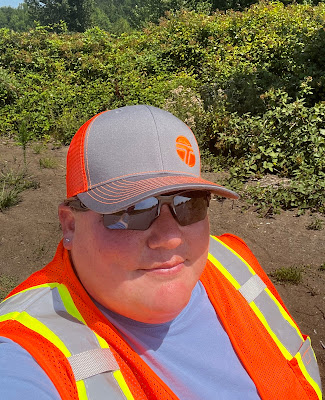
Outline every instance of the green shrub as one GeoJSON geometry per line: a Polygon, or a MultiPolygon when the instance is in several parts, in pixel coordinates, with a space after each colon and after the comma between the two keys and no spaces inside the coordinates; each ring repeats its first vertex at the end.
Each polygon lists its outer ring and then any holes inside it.
{"type": "Polygon", "coordinates": [[[324,220],[320,218],[316,217],[314,217],[312,221],[307,225],[307,229],[312,230],[322,230],[324,225],[324,220]]]}
{"type": "Polygon", "coordinates": [[[8,104],[12,104],[18,97],[18,84],[16,80],[10,73],[10,72],[0,67],[0,102],[1,106],[8,104]]]}
{"type": "Polygon", "coordinates": [[[276,270],[271,274],[277,281],[287,283],[295,284],[299,284],[302,280],[302,272],[300,268],[294,267],[283,267],[276,270]]]}

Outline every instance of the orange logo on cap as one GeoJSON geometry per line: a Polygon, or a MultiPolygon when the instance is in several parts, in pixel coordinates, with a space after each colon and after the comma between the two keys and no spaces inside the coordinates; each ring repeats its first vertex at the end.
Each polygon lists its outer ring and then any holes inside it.
{"type": "Polygon", "coordinates": [[[189,167],[193,167],[195,165],[195,161],[196,161],[194,152],[192,147],[189,141],[186,137],[182,136],[178,136],[176,140],[176,149],[179,156],[189,167]]]}

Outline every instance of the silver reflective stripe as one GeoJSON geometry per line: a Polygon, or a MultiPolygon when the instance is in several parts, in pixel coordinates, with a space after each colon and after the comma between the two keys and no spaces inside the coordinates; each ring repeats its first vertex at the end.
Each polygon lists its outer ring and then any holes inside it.
{"type": "MultiPolygon", "coordinates": [[[[314,381],[313,386],[315,390],[315,383],[319,386],[318,393],[321,393],[320,377],[317,362],[309,340],[304,341],[294,326],[289,323],[290,317],[282,307],[276,303],[266,290],[267,288],[263,281],[256,274],[252,273],[244,261],[238,255],[227,248],[225,244],[211,237],[210,242],[209,252],[241,286],[237,289],[253,308],[256,306],[258,310],[263,316],[268,326],[281,344],[294,359],[301,355],[301,360],[309,375],[308,380],[312,379],[314,381]],[[288,320],[283,316],[287,314],[288,320]]],[[[259,315],[256,314],[263,324],[264,324],[259,315]]]]}
{"type": "Polygon", "coordinates": [[[249,304],[253,301],[263,292],[266,287],[265,283],[264,283],[258,275],[253,275],[240,287],[239,291],[247,301],[249,304]]]}
{"type": "Polygon", "coordinates": [[[112,373],[105,373],[96,375],[90,378],[86,378],[84,381],[86,389],[88,400],[127,400],[126,396],[125,396],[112,373]]]}
{"type": "MultiPolygon", "coordinates": [[[[89,372],[84,374],[89,376],[83,380],[86,388],[87,396],[88,400],[125,400],[126,398],[111,371],[120,369],[110,349],[105,349],[105,355],[106,363],[104,368],[103,356],[97,356],[102,349],[94,332],[84,324],[76,318],[69,314],[64,305],[57,288],[43,287],[39,287],[16,295],[4,301],[0,306],[0,316],[15,311],[21,312],[25,311],[32,317],[36,319],[42,323],[54,333],[64,344],[68,349],[71,354],[70,360],[80,360],[85,361],[84,356],[80,355],[87,352],[89,361],[92,365],[91,369],[94,373],[95,369],[100,372],[96,375],[90,376],[89,372]],[[95,355],[94,359],[90,360],[91,353],[95,355]],[[103,367],[107,372],[102,371],[103,367]],[[112,370],[109,366],[113,366],[112,370]]],[[[76,367],[77,373],[85,372],[80,366],[80,370],[76,367]]],[[[73,363],[77,364],[77,361],[71,361],[73,363]]],[[[74,372],[74,366],[72,368],[74,372]]]]}
{"type": "Polygon", "coordinates": [[[321,380],[319,374],[316,357],[312,348],[310,338],[308,337],[301,347],[299,351],[299,353],[302,359],[304,365],[308,372],[310,376],[315,377],[315,381],[321,389],[321,380]]]}
{"type": "Polygon", "coordinates": [[[0,314],[3,315],[14,311],[21,312],[25,311],[28,307],[38,300],[44,296],[44,294],[50,290],[49,288],[38,288],[36,289],[30,290],[20,294],[11,297],[3,301],[0,305],[0,314]]]}
{"type": "Polygon", "coordinates": [[[246,265],[237,257],[233,253],[226,249],[226,247],[219,242],[212,238],[210,238],[209,252],[220,262],[223,266],[237,281],[241,286],[250,279],[252,275],[246,265]]]}
{"type": "Polygon", "coordinates": [[[25,311],[30,315],[38,320],[45,325],[57,336],[61,339],[72,355],[100,347],[97,338],[90,329],[77,319],[70,315],[65,308],[57,288],[42,287],[42,288],[33,289],[23,293],[15,295],[4,303],[11,311],[16,311],[20,312],[25,311]],[[33,301],[31,297],[33,292],[35,295],[33,301]],[[25,296],[27,296],[27,302],[23,301],[25,296]]]}
{"type": "Polygon", "coordinates": [[[260,278],[254,278],[255,275],[251,272],[246,264],[234,253],[225,247],[221,242],[211,239],[210,242],[213,250],[209,252],[219,261],[223,260],[222,265],[241,286],[239,290],[246,299],[250,300],[253,298],[255,304],[262,313],[271,329],[279,340],[291,355],[293,357],[299,350],[302,343],[302,339],[297,332],[283,317],[277,305],[265,290],[266,284],[261,291],[262,283],[257,283],[258,289],[256,289],[254,284],[261,280],[260,278]]]}
{"type": "Polygon", "coordinates": [[[299,350],[303,342],[302,338],[298,334],[296,330],[282,315],[277,305],[265,290],[259,297],[254,300],[255,304],[264,316],[272,330],[290,354],[293,358],[299,350]]]}
{"type": "Polygon", "coordinates": [[[72,368],[76,381],[84,380],[85,379],[104,372],[110,372],[114,371],[119,370],[119,366],[111,352],[108,348],[101,348],[97,349],[94,349],[70,356],[68,360],[72,368]]]}

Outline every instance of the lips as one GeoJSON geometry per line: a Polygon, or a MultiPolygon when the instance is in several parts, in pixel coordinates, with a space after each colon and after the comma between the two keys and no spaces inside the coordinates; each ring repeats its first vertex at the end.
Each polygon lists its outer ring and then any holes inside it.
{"type": "Polygon", "coordinates": [[[185,260],[183,258],[179,257],[174,257],[170,260],[162,263],[154,263],[151,267],[143,269],[144,270],[148,272],[153,271],[161,272],[168,271],[176,270],[182,268],[184,265],[185,260]]]}

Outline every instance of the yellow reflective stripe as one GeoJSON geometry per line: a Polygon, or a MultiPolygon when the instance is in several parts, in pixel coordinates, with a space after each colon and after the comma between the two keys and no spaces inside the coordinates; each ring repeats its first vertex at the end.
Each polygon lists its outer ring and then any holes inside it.
{"type": "MultiPolygon", "coordinates": [[[[51,287],[57,287],[62,301],[68,313],[86,325],[86,323],[84,319],[75,305],[69,291],[65,285],[61,284],[56,284],[51,287]]],[[[113,374],[122,391],[128,400],[134,400],[129,388],[126,383],[124,378],[120,370],[116,370],[113,374]]],[[[85,385],[83,380],[76,382],[79,398],[81,400],[87,400],[87,395],[85,385]]],[[[96,337],[101,348],[109,348],[108,343],[100,336],[94,331],[92,331],[96,337]]]]}
{"type": "MultiPolygon", "coordinates": [[[[55,335],[44,325],[34,318],[30,316],[25,312],[21,313],[17,312],[12,312],[0,317],[0,321],[10,319],[21,319],[21,314],[26,314],[30,318],[29,325],[25,324],[20,320],[19,322],[38,333],[47,339],[52,343],[58,347],[67,358],[71,356],[71,354],[60,339],[55,335]],[[45,329],[41,329],[42,325],[45,329]]],[[[61,299],[67,312],[72,316],[87,326],[84,319],[75,305],[69,291],[65,285],[54,282],[35,286],[21,291],[17,295],[34,289],[43,288],[41,287],[57,288],[61,299]]],[[[116,370],[113,374],[122,391],[128,400],[135,400],[120,370],[116,370]]],[[[87,393],[84,381],[82,379],[76,383],[78,394],[80,400],[88,400],[87,393]]],[[[91,331],[96,337],[101,348],[109,348],[108,343],[94,331],[91,331]]]]}
{"type": "Polygon", "coordinates": [[[62,301],[66,309],[69,314],[77,319],[81,322],[86,325],[86,323],[79,311],[75,305],[71,296],[67,288],[64,284],[57,284],[57,288],[59,292],[62,301]]]}
{"type": "MultiPolygon", "coordinates": [[[[58,348],[67,358],[71,356],[71,354],[60,338],[55,335],[52,331],[43,324],[33,317],[32,317],[25,311],[20,313],[18,312],[12,312],[0,317],[0,323],[4,320],[13,319],[18,321],[26,327],[36,332],[48,340],[58,348]]],[[[79,400],[88,400],[88,398],[84,381],[77,381],[76,384],[79,400]]],[[[57,283],[49,283],[51,284],[38,285],[18,293],[17,294],[30,290],[39,288],[44,287],[48,287],[53,288],[57,286],[61,296],[61,293],[65,293],[66,287],[57,283]]],[[[70,304],[69,310],[73,309],[70,304]]]]}
{"type": "MultiPolygon", "coordinates": [[[[84,319],[75,305],[71,296],[66,286],[62,284],[57,286],[61,299],[68,313],[86,325],[86,323],[84,319]]],[[[93,333],[96,337],[101,348],[109,348],[109,346],[107,342],[94,331],[92,331],[93,333]]]]}
{"type": "MultiPolygon", "coordinates": [[[[21,312],[16,320],[21,323],[28,328],[38,333],[56,346],[67,358],[71,356],[70,352],[64,344],[59,337],[58,337],[48,328],[43,324],[36,319],[32,317],[25,312],[21,312]]],[[[84,382],[80,381],[81,382],[77,387],[78,394],[80,399],[84,400],[88,399],[84,382]]]]}
{"type": "Polygon", "coordinates": [[[68,349],[58,336],[57,336],[45,325],[39,321],[35,318],[31,316],[25,311],[22,311],[15,319],[15,320],[42,336],[49,341],[55,345],[66,357],[70,357],[72,355],[68,349]]]}
{"type": "Polygon", "coordinates": [[[99,343],[100,347],[104,349],[106,348],[110,348],[110,347],[106,341],[94,331],[92,331],[95,335],[99,343]]]}
{"type": "MultiPolygon", "coordinates": [[[[264,316],[253,301],[248,305],[250,305],[253,310],[262,323],[274,340],[278,346],[280,350],[286,359],[290,360],[292,357],[288,351],[277,337],[270,327],[267,321],[264,316]]],[[[303,342],[304,339],[296,325],[270,290],[266,287],[264,290],[271,298],[277,306],[282,316],[295,330],[303,342]]],[[[212,261],[223,274],[233,285],[237,290],[241,287],[239,284],[219,262],[212,256],[211,257],[210,261],[212,261]]],[[[237,253],[235,251],[220,240],[216,238],[212,238],[217,240],[242,261],[249,269],[252,275],[256,275],[255,271],[251,268],[249,264],[237,253]]]]}
{"type": "Polygon", "coordinates": [[[120,370],[118,370],[113,373],[113,374],[123,393],[126,397],[127,400],[134,400],[134,398],[129,388],[126,383],[122,374],[120,370]]]}
{"type": "Polygon", "coordinates": [[[227,280],[231,282],[231,283],[237,290],[240,288],[240,284],[237,281],[222,264],[210,253],[208,253],[208,260],[213,263],[215,267],[217,267],[220,272],[224,275],[227,280]]]}
{"type": "Polygon", "coordinates": [[[267,287],[265,290],[267,293],[276,304],[281,314],[286,321],[294,328],[298,335],[301,339],[303,341],[305,340],[299,330],[297,326],[286,311],[277,299],[267,287]]]}
{"type": "Polygon", "coordinates": [[[270,335],[276,343],[282,353],[287,360],[293,359],[292,358],[292,356],[285,347],[277,337],[275,333],[273,332],[264,316],[254,302],[253,301],[250,305],[252,309],[255,313],[259,319],[270,335]]]}
{"type": "MultiPolygon", "coordinates": [[[[296,359],[301,370],[306,379],[313,388],[315,391],[319,399],[320,400],[322,399],[322,393],[321,389],[311,376],[309,374],[302,360],[301,354],[300,353],[296,353],[298,354],[294,357],[296,359]]],[[[313,352],[314,353],[313,349],[311,347],[311,349],[313,352]]]]}
{"type": "MultiPolygon", "coordinates": [[[[249,305],[258,318],[270,335],[283,355],[288,360],[292,360],[292,356],[277,336],[270,326],[267,320],[253,300],[249,305]]],[[[267,286],[264,290],[277,307],[283,319],[283,323],[288,323],[296,332],[302,344],[304,343],[304,339],[297,326],[290,316],[267,286]]],[[[294,358],[296,359],[301,370],[306,379],[316,392],[319,399],[320,400],[322,399],[322,395],[321,388],[315,380],[310,375],[304,364],[300,353],[297,353],[294,358]]],[[[209,259],[232,284],[237,290],[241,287],[238,283],[218,261],[209,253],[209,259]]],[[[242,261],[246,265],[253,276],[257,274],[248,263],[237,253],[231,248],[217,238],[211,237],[220,243],[242,261]]],[[[314,353],[312,348],[310,347],[311,351],[314,353]]]]}
{"type": "Polygon", "coordinates": [[[76,385],[78,393],[78,400],[88,400],[87,392],[86,389],[85,384],[83,380],[79,380],[81,381],[76,382],[76,385]]]}
{"type": "MultiPolygon", "coordinates": [[[[64,306],[69,314],[77,319],[81,322],[86,325],[86,323],[84,319],[75,305],[70,293],[65,285],[61,284],[57,284],[57,288],[64,306]]],[[[78,392],[79,400],[88,400],[88,398],[84,380],[79,380],[81,381],[76,381],[77,390],[78,392]]],[[[96,337],[101,348],[109,348],[109,346],[105,340],[99,336],[96,332],[92,331],[96,337]]]]}
{"type": "Polygon", "coordinates": [[[19,295],[25,292],[39,288],[46,287],[53,288],[59,285],[58,283],[46,283],[48,284],[43,284],[34,286],[20,291],[6,298],[4,301],[17,295],[19,295]]]}
{"type": "Polygon", "coordinates": [[[215,237],[212,237],[212,238],[220,243],[236,256],[245,264],[251,273],[252,275],[256,275],[256,273],[253,268],[249,265],[245,259],[244,259],[234,250],[222,241],[219,239],[215,237]]]}
{"type": "Polygon", "coordinates": [[[85,324],[85,321],[76,307],[69,292],[67,288],[64,284],[56,283],[58,282],[54,282],[52,283],[48,283],[34,286],[23,290],[9,297],[8,298],[8,299],[12,297],[35,289],[47,287],[53,289],[53,288],[57,288],[59,292],[62,301],[68,313],[77,319],[85,324]]]}
{"type": "Polygon", "coordinates": [[[1,316],[0,317],[0,322],[2,322],[8,320],[13,320],[17,318],[15,317],[19,315],[19,312],[15,311],[16,312],[11,312],[3,315],[1,316]]]}
{"type": "MultiPolygon", "coordinates": [[[[71,354],[60,338],[55,335],[52,331],[43,324],[33,317],[24,311],[20,313],[18,312],[12,312],[0,317],[0,322],[10,319],[15,320],[23,325],[27,328],[39,334],[55,345],[66,357],[70,357],[71,354]]],[[[85,385],[82,380],[79,386],[77,382],[78,395],[80,400],[88,400],[86,393],[85,385]]]]}

